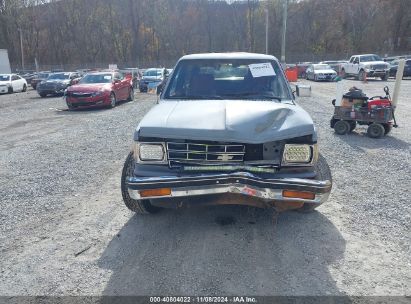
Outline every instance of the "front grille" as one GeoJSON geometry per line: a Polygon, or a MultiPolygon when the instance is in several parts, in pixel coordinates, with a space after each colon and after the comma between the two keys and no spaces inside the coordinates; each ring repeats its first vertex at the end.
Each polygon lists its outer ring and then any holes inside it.
{"type": "Polygon", "coordinates": [[[244,161],[245,149],[245,145],[241,144],[221,144],[189,143],[167,142],[167,152],[170,165],[174,162],[185,163],[215,164],[218,163],[236,163],[244,161]]]}
{"type": "Polygon", "coordinates": [[[78,98],[80,98],[91,97],[92,95],[91,93],[87,93],[75,92],[69,92],[68,91],[67,96],[78,98]]]}
{"type": "Polygon", "coordinates": [[[41,89],[46,90],[53,90],[57,89],[57,85],[55,84],[43,84],[41,87],[41,89]]]}
{"type": "Polygon", "coordinates": [[[378,70],[383,70],[387,67],[385,65],[381,64],[376,64],[378,65],[373,65],[373,69],[378,70]]]}

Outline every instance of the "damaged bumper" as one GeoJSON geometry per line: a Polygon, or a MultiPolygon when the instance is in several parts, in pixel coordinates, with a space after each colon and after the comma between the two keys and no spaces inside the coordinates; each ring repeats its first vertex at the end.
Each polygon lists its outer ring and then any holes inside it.
{"type": "MultiPolygon", "coordinates": [[[[247,172],[237,172],[226,174],[217,174],[177,177],[178,176],[147,177],[132,177],[128,179],[127,184],[129,194],[132,199],[140,199],[175,198],[220,194],[237,194],[259,199],[265,201],[284,202],[307,203],[320,204],[326,201],[330,193],[332,185],[330,180],[321,181],[309,179],[289,178],[265,179],[247,172]],[[308,197],[292,197],[287,193],[308,194],[308,197]]],[[[245,204],[254,205],[251,202],[245,204]]]]}

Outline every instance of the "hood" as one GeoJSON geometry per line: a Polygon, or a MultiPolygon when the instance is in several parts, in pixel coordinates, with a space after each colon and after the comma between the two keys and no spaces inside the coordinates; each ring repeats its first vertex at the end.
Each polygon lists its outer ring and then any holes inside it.
{"type": "Polygon", "coordinates": [[[68,91],[73,92],[80,92],[89,93],[98,91],[102,89],[110,89],[110,84],[105,83],[101,83],[99,84],[79,84],[73,85],[68,88],[68,91]]]}
{"type": "Polygon", "coordinates": [[[319,73],[324,73],[322,74],[327,73],[331,73],[336,74],[336,71],[332,69],[323,69],[319,70],[315,70],[314,72],[318,74],[319,73]]]}
{"type": "Polygon", "coordinates": [[[387,66],[388,68],[389,64],[387,62],[381,61],[362,61],[361,64],[366,65],[382,65],[382,64],[387,66]]]}
{"type": "Polygon", "coordinates": [[[44,80],[43,83],[57,83],[68,84],[70,83],[70,79],[50,79],[48,80],[44,80]]]}
{"type": "Polygon", "coordinates": [[[294,104],[287,104],[271,101],[231,100],[185,100],[183,101],[163,101],[150,110],[139,124],[134,135],[135,140],[141,137],[217,141],[247,143],[252,143],[256,144],[313,134],[313,140],[317,139],[312,119],[302,108],[294,104]]]}

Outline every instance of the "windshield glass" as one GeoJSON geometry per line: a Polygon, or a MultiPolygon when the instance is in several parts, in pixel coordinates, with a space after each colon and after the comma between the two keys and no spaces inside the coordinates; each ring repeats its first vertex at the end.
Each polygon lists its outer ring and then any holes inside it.
{"type": "Polygon", "coordinates": [[[79,83],[84,84],[107,83],[111,83],[112,79],[112,74],[88,74],[82,78],[79,82],[79,83]]]}
{"type": "Polygon", "coordinates": [[[362,62],[377,61],[382,61],[382,60],[379,56],[375,55],[367,55],[365,56],[361,56],[360,59],[362,62]]]}
{"type": "Polygon", "coordinates": [[[56,74],[52,74],[46,79],[51,80],[58,79],[60,80],[69,79],[70,74],[68,73],[54,73],[56,74]]]}
{"type": "Polygon", "coordinates": [[[9,81],[10,80],[10,76],[8,75],[0,75],[0,81],[9,81]]]}
{"type": "Polygon", "coordinates": [[[273,100],[292,99],[287,84],[280,66],[274,61],[247,59],[207,59],[203,60],[184,60],[180,62],[173,72],[172,77],[163,98],[168,99],[268,99],[273,100]]]}
{"type": "Polygon", "coordinates": [[[154,77],[158,77],[162,75],[162,70],[160,69],[151,69],[153,70],[148,70],[144,72],[143,76],[154,77]]]}
{"type": "Polygon", "coordinates": [[[331,69],[331,67],[327,64],[317,64],[319,65],[314,65],[314,70],[324,70],[331,69]]]}
{"type": "Polygon", "coordinates": [[[50,75],[47,73],[39,73],[38,78],[42,78],[45,79],[50,75]]]}

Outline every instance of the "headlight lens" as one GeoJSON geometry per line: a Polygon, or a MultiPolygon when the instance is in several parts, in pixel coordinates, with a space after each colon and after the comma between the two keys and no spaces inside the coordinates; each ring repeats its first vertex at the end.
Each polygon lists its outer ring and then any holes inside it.
{"type": "Polygon", "coordinates": [[[98,91],[91,94],[93,97],[104,95],[102,94],[105,92],[102,91],[98,91]]]}
{"type": "Polygon", "coordinates": [[[137,161],[160,162],[164,162],[165,160],[165,153],[164,144],[160,143],[137,143],[135,149],[135,154],[137,161]]]}
{"type": "Polygon", "coordinates": [[[297,144],[286,144],[284,148],[282,163],[283,165],[296,164],[307,164],[314,160],[313,153],[316,153],[316,147],[311,145],[297,144]]]}

